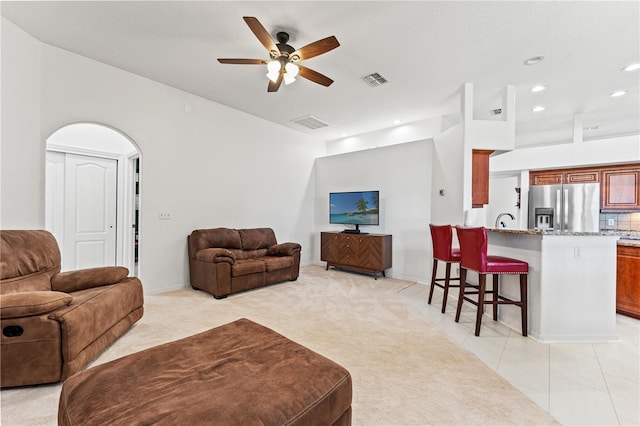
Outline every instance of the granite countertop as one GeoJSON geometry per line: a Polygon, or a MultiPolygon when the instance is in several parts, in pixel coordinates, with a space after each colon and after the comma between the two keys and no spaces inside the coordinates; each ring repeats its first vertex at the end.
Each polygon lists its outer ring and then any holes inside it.
{"type": "Polygon", "coordinates": [[[569,236],[620,236],[619,233],[614,232],[610,231],[590,232],[557,231],[549,230],[550,231],[536,230],[523,230],[504,228],[487,228],[486,227],[487,231],[494,232],[514,234],[541,235],[569,236]]]}
{"type": "Polygon", "coordinates": [[[617,243],[619,246],[623,246],[636,247],[640,248],[640,239],[628,239],[621,236],[617,243]]]}
{"type": "Polygon", "coordinates": [[[619,237],[617,244],[620,245],[635,247],[640,247],[640,232],[636,231],[611,231],[611,230],[595,232],[583,232],[561,231],[522,230],[505,228],[487,228],[487,231],[511,234],[542,235],[591,236],[615,236],[619,237]]]}

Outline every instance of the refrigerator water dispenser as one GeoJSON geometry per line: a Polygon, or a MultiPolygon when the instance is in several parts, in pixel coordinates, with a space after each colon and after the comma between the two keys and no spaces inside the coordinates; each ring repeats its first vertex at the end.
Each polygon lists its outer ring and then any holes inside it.
{"type": "Polygon", "coordinates": [[[552,230],[554,227],[554,208],[535,208],[535,229],[540,230],[552,230]]]}

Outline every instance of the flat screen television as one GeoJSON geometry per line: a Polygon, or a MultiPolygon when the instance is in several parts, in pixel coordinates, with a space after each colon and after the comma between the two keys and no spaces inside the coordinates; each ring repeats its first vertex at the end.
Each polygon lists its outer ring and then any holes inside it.
{"type": "Polygon", "coordinates": [[[343,232],[360,233],[359,225],[379,225],[379,191],[344,192],[333,192],[329,194],[330,215],[330,224],[354,225],[356,229],[348,229],[343,232]]]}

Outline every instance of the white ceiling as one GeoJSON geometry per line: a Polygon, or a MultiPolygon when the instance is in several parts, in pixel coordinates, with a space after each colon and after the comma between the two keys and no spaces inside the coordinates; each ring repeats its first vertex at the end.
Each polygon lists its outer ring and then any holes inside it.
{"type": "Polygon", "coordinates": [[[327,141],[393,126],[394,119],[405,123],[444,116],[449,124],[459,121],[459,92],[465,82],[475,83],[475,118],[492,119],[489,110],[500,107],[500,93],[508,84],[516,87],[516,145],[521,146],[572,140],[574,115],[582,114],[584,127],[601,126],[596,130],[584,130],[585,139],[640,133],[640,71],[622,72],[623,67],[640,61],[640,1],[282,1],[139,1],[68,1],[1,1],[2,15],[41,41],[169,85],[327,141]],[[241,17],[255,16],[273,36],[282,29],[292,34],[289,44],[297,48],[334,34],[342,46],[302,63],[336,81],[328,88],[300,78],[292,85],[282,85],[277,93],[267,93],[266,66],[219,64],[216,57],[268,59],[268,54],[241,17]],[[330,126],[312,131],[290,121],[310,114],[330,126]],[[390,82],[374,89],[360,78],[376,71],[390,82]],[[541,55],[547,58],[536,66],[523,66],[524,59],[541,55]],[[531,86],[544,83],[549,89],[540,93],[530,93],[531,86]],[[617,90],[626,90],[628,95],[610,99],[609,94],[617,90]],[[538,114],[531,111],[536,104],[548,107],[538,114]]]}

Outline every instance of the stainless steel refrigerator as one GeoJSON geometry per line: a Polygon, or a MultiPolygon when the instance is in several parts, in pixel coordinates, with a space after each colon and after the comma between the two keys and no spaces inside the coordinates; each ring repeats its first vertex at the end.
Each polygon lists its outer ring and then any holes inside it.
{"type": "Polygon", "coordinates": [[[586,183],[584,184],[545,185],[531,186],[529,192],[529,210],[528,225],[529,229],[544,230],[558,230],[578,232],[599,232],[600,183],[586,183]]]}

